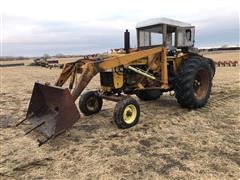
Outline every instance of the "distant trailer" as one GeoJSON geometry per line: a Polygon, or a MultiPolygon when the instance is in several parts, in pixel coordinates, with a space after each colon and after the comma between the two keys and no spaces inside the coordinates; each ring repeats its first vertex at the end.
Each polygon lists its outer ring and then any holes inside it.
{"type": "Polygon", "coordinates": [[[11,64],[0,64],[0,67],[13,67],[20,66],[24,66],[24,63],[13,63],[11,64]]]}

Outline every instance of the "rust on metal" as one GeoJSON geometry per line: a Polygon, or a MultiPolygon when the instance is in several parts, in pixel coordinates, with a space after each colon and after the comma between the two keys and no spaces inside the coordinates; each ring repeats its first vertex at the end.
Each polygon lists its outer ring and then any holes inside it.
{"type": "Polygon", "coordinates": [[[168,76],[167,61],[167,52],[166,48],[163,48],[162,52],[161,61],[161,75],[163,83],[162,82],[161,88],[164,89],[169,89],[168,82],[168,76]]]}
{"type": "Polygon", "coordinates": [[[31,123],[36,126],[44,122],[46,122],[41,126],[37,130],[41,132],[48,137],[55,135],[71,127],[80,117],[80,115],[72,97],[68,89],[66,89],[59,87],[41,84],[42,83],[35,83],[32,96],[30,102],[28,109],[27,116],[31,114],[35,114],[32,118],[28,118],[31,123]]]}
{"type": "Polygon", "coordinates": [[[96,64],[94,63],[88,63],[84,66],[83,70],[82,74],[81,74],[76,86],[73,90],[72,95],[74,101],[79,97],[82,92],[89,83],[94,76],[98,73],[98,71],[95,67],[96,64]]]}

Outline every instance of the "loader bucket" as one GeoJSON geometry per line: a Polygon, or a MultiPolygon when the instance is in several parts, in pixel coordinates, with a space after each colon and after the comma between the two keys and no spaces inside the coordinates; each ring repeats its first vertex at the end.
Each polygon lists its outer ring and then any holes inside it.
{"type": "Polygon", "coordinates": [[[28,109],[26,118],[36,127],[31,130],[36,129],[45,135],[49,138],[56,136],[72,126],[80,117],[80,115],[73,98],[69,90],[60,87],[47,85],[36,82],[34,86],[32,95],[28,109]]]}

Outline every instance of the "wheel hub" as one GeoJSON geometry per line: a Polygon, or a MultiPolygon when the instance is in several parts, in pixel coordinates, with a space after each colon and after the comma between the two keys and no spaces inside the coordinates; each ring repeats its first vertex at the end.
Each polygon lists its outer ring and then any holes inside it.
{"type": "Polygon", "coordinates": [[[132,112],[131,111],[127,111],[127,116],[131,116],[132,114],[132,112]]]}
{"type": "Polygon", "coordinates": [[[126,106],[123,113],[123,117],[124,121],[128,124],[131,124],[136,119],[137,115],[137,110],[135,106],[131,104],[127,106],[126,106]]]}
{"type": "Polygon", "coordinates": [[[87,104],[88,109],[94,111],[97,106],[97,102],[98,103],[96,99],[93,97],[92,97],[88,99],[87,104]]]}
{"type": "Polygon", "coordinates": [[[209,78],[208,73],[205,69],[201,69],[201,71],[200,69],[196,75],[193,85],[195,97],[200,100],[204,98],[206,96],[209,86],[209,78]]]}
{"type": "Polygon", "coordinates": [[[202,84],[197,80],[195,80],[194,83],[195,86],[198,87],[202,84]]]}

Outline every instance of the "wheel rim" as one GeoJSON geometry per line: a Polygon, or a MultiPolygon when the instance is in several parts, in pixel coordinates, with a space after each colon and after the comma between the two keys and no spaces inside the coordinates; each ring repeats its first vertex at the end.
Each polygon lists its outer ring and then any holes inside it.
{"type": "Polygon", "coordinates": [[[98,103],[97,99],[94,97],[90,97],[87,101],[86,106],[87,104],[87,109],[91,111],[95,111],[97,108],[99,104],[98,103]]]}
{"type": "Polygon", "coordinates": [[[194,93],[195,97],[200,100],[204,98],[206,96],[209,86],[209,75],[207,70],[206,69],[202,69],[198,71],[195,77],[194,84],[193,82],[194,93]]]}
{"type": "Polygon", "coordinates": [[[127,106],[126,106],[123,113],[123,117],[124,121],[128,124],[130,124],[134,122],[137,116],[137,110],[135,106],[131,104],[127,106]]]}

